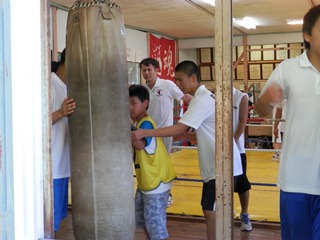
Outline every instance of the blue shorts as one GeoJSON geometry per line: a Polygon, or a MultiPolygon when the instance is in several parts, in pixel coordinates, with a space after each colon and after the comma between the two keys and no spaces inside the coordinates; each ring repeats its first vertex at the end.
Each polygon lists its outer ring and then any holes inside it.
{"type": "Polygon", "coordinates": [[[314,240],[320,240],[320,195],[312,195],[308,194],[298,193],[285,192],[281,190],[280,193],[280,213],[281,231],[281,235],[283,240],[299,240],[303,239],[314,240]]]}
{"type": "Polygon", "coordinates": [[[169,237],[166,225],[166,211],[168,199],[170,191],[169,190],[165,192],[157,194],[146,194],[142,193],[139,189],[137,189],[135,199],[136,224],[137,228],[138,227],[146,228],[148,233],[151,240],[156,239],[165,239],[169,237]]]}
{"type": "Polygon", "coordinates": [[[69,178],[63,178],[59,179],[53,179],[54,199],[54,231],[58,231],[60,227],[60,224],[61,220],[67,217],[68,201],[68,184],[69,178]]]}

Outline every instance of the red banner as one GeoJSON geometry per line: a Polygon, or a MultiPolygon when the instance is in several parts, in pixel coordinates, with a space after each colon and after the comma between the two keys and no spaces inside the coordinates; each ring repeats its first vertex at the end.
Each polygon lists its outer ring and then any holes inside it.
{"type": "Polygon", "coordinates": [[[172,40],[162,37],[160,39],[149,33],[150,37],[150,57],[154,58],[154,59],[158,60],[160,67],[158,71],[158,76],[163,79],[168,79],[174,81],[174,71],[176,64],[176,60],[175,44],[176,44],[175,40],[172,40]]]}

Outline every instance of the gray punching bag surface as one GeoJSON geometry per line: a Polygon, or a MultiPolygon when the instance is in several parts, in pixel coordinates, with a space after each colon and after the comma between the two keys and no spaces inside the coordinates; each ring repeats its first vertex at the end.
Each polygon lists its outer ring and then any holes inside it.
{"type": "Polygon", "coordinates": [[[71,171],[73,227],[76,240],[86,239],[90,240],[99,239],[117,240],[134,239],[135,220],[134,215],[134,191],[131,144],[126,52],[123,20],[120,9],[117,5],[108,1],[87,1],[83,0],[76,2],[69,12],[67,23],[67,36],[66,53],[68,96],[74,99],[77,105],[76,111],[69,118],[71,142],[71,171]]]}

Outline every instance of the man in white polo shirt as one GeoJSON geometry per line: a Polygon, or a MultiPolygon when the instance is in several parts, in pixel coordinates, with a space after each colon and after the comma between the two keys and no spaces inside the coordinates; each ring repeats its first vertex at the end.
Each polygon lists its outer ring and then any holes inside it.
{"type": "MultiPolygon", "coordinates": [[[[156,59],[150,58],[145,58],[140,63],[140,68],[143,76],[146,81],[146,87],[148,90],[150,95],[150,99],[149,106],[147,112],[154,120],[158,128],[169,126],[173,125],[173,113],[174,99],[178,100],[182,100],[189,104],[192,96],[188,94],[184,94],[171,80],[166,80],[162,79],[157,76],[157,71],[159,68],[159,63],[156,59]]],[[[172,144],[172,137],[164,137],[163,140],[165,144],[167,150],[170,155],[172,144]]]]}

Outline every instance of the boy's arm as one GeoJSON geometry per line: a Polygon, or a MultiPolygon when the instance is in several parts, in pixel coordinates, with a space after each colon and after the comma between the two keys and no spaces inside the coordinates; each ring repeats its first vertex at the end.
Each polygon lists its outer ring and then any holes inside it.
{"type": "Polygon", "coordinates": [[[184,94],[182,98],[180,99],[182,100],[186,103],[189,104],[193,97],[192,95],[188,94],[184,94]]]}
{"type": "MultiPolygon", "coordinates": [[[[280,137],[278,135],[278,131],[279,121],[275,121],[274,124],[274,131],[273,133],[275,137],[276,138],[280,137]]],[[[276,111],[275,115],[275,119],[281,119],[282,117],[282,108],[277,108],[276,111]]]]}
{"type": "Polygon", "coordinates": [[[179,122],[179,123],[176,124],[168,127],[150,130],[151,129],[137,129],[136,131],[132,131],[131,133],[132,135],[132,139],[136,140],[140,140],[146,137],[170,137],[182,134],[183,133],[190,127],[186,125],[179,122]]]}
{"type": "Polygon", "coordinates": [[[135,149],[140,150],[144,148],[145,146],[146,148],[146,140],[144,138],[139,140],[138,140],[132,138],[132,145],[135,149]]]}
{"type": "Polygon", "coordinates": [[[235,141],[239,141],[238,140],[242,134],[245,130],[247,122],[248,114],[248,99],[247,95],[244,95],[241,100],[239,108],[239,121],[238,125],[234,134],[234,137],[235,141]]]}
{"type": "Polygon", "coordinates": [[[255,105],[255,109],[261,117],[263,117],[267,116],[272,112],[274,107],[282,102],[282,91],[281,87],[277,84],[274,83],[269,86],[263,94],[259,96],[257,104],[255,105]]]}
{"type": "Polygon", "coordinates": [[[65,98],[61,105],[61,108],[56,111],[52,113],[52,124],[54,124],[63,118],[66,117],[74,112],[76,107],[76,104],[73,99],[65,98]]]}
{"type": "MultiPolygon", "coordinates": [[[[141,150],[147,146],[148,145],[149,145],[152,140],[152,139],[150,136],[149,138],[135,139],[132,136],[132,145],[135,149],[140,150],[141,150]]],[[[144,121],[140,126],[141,128],[139,129],[153,129],[152,123],[148,121],[144,121]]],[[[131,126],[131,131],[136,131],[138,130],[132,123],[131,126]]]]}

